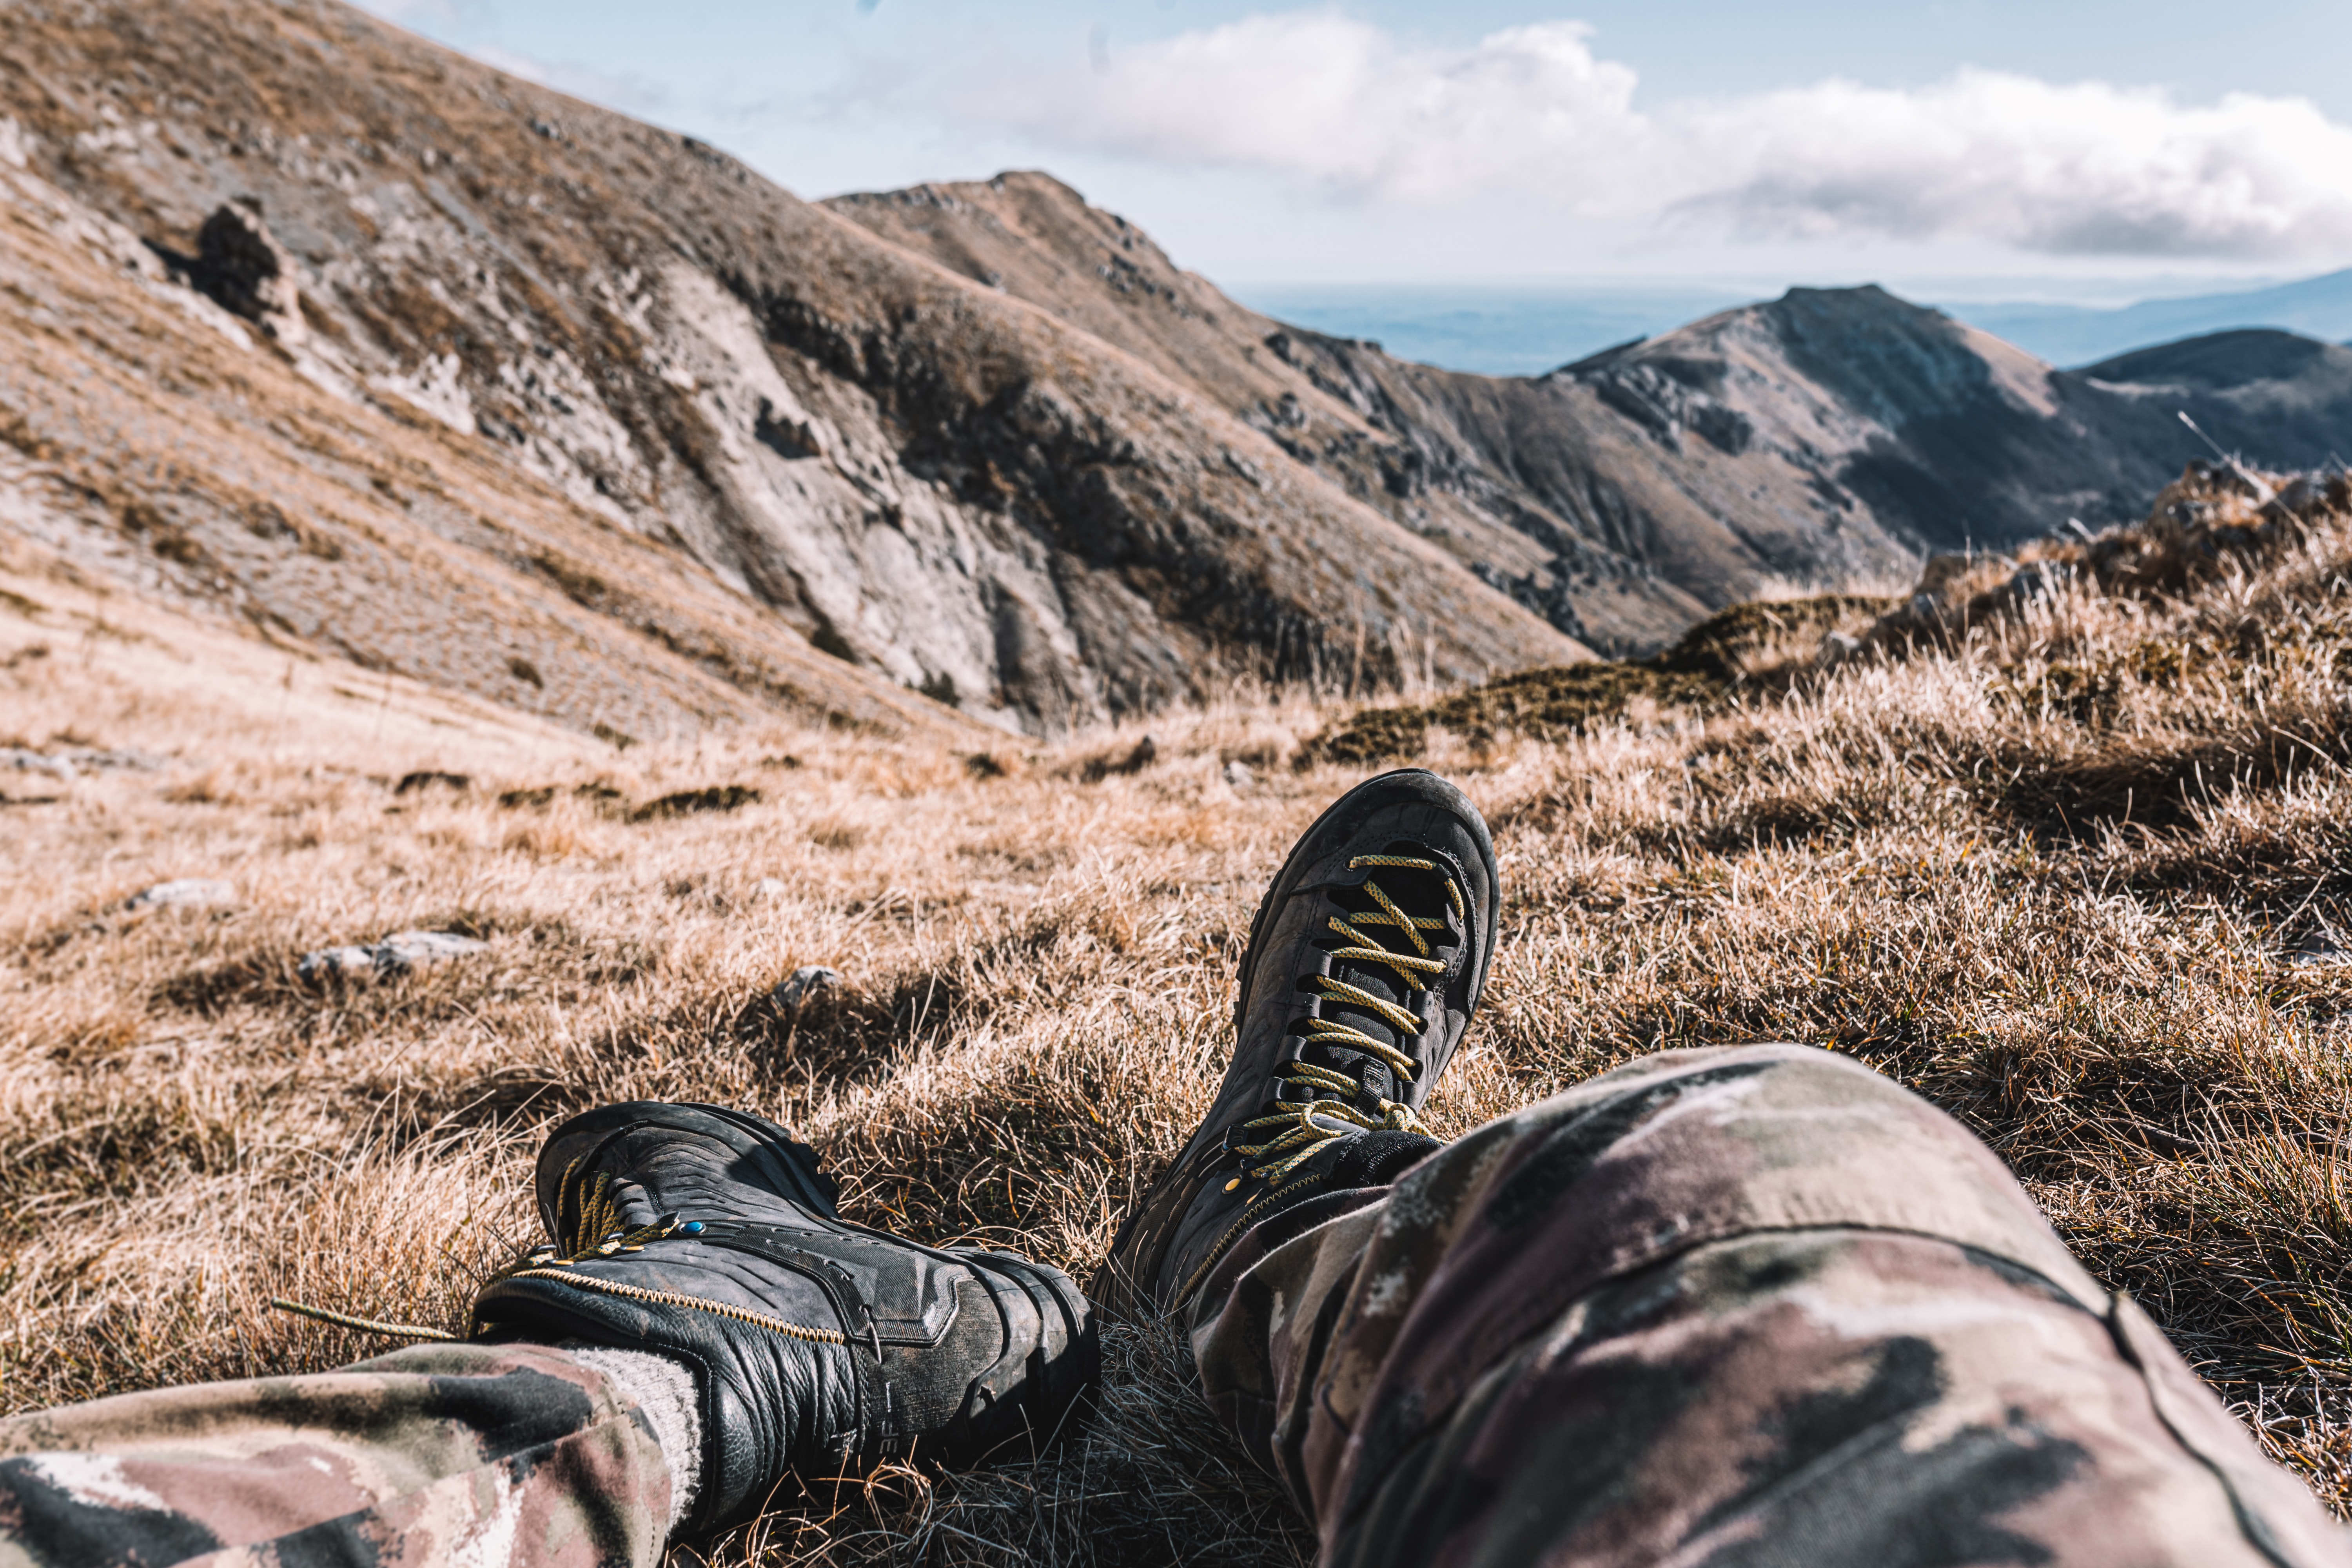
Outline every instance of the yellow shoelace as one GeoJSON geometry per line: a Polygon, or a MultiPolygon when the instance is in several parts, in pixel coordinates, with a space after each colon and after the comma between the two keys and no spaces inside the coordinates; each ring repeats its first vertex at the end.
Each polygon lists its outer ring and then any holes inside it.
{"type": "MultiPolygon", "coordinates": [[[[625,1227],[608,1174],[599,1173],[593,1189],[583,1198],[581,1217],[561,1242],[541,1244],[492,1273],[491,1281],[518,1277],[572,1279],[572,1282],[605,1291],[729,1312],[775,1328],[780,1324],[737,1310],[556,1272],[581,1261],[640,1251],[648,1243],[676,1233],[697,1234],[703,1228],[698,1222],[679,1222],[675,1215],[665,1215],[646,1226],[625,1227]]],[[[269,1304],[275,1309],[331,1325],[387,1337],[454,1342],[464,1337],[436,1328],[346,1314],[288,1300],[273,1299],[269,1304]]],[[[823,1332],[786,1325],[787,1331],[803,1338],[823,1332]]]]}
{"type": "MultiPolygon", "coordinates": [[[[557,1241],[540,1245],[499,1270],[492,1279],[506,1278],[551,1268],[567,1268],[575,1263],[641,1251],[647,1244],[674,1234],[698,1235],[704,1227],[698,1221],[681,1221],[676,1214],[667,1214],[641,1227],[625,1224],[610,1174],[599,1172],[592,1188],[580,1196],[580,1216],[557,1241]]],[[[570,1186],[578,1161],[567,1171],[559,1189],[570,1186]]]]}
{"type": "MultiPolygon", "coordinates": [[[[1404,1103],[1381,1098],[1377,1114],[1366,1112],[1352,1102],[1362,1088],[1345,1073],[1296,1060],[1282,1068],[1281,1081],[1307,1089],[1337,1092],[1339,1100],[1308,1098],[1239,1125],[1239,1132],[1265,1132],[1254,1144],[1234,1143],[1251,1176],[1276,1184],[1328,1142],[1361,1130],[1425,1131],[1413,1110],[1404,1103]]],[[[1444,920],[1407,914],[1370,878],[1360,889],[1379,907],[1373,911],[1328,920],[1328,927],[1348,944],[1332,951],[1332,960],[1382,965],[1398,973],[1408,996],[1426,991],[1429,977],[1444,973],[1445,962],[1433,957],[1423,931],[1444,931],[1444,920]],[[1410,953],[1382,945],[1366,929],[1379,926],[1400,931],[1414,949],[1410,953]]],[[[1359,1052],[1384,1062],[1402,1084],[1416,1077],[1414,1060],[1395,1047],[1339,1019],[1319,1017],[1309,1020],[1303,1037],[1309,1043],[1359,1052]]],[[[1330,975],[1317,976],[1321,999],[1372,1014],[1405,1034],[1418,1037],[1427,1029],[1426,1020],[1408,1008],[1330,975]]],[[[1352,858],[1349,870],[1369,867],[1441,872],[1438,863],[1426,858],[1378,855],[1352,858]]],[[[1458,920],[1467,921],[1462,896],[1451,875],[1443,877],[1445,891],[1458,920]]]]}

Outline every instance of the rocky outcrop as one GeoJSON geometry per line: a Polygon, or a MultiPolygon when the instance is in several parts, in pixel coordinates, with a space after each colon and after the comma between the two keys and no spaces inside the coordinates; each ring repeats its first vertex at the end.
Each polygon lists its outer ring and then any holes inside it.
{"type": "Polygon", "coordinates": [[[2273,554],[2331,516],[2352,515],[2352,477],[2339,468],[2300,473],[2261,472],[2235,460],[2193,460],[2158,496],[2147,518],[2095,531],[2079,526],[2065,536],[2030,541],[2013,556],[1990,552],[1931,556],[1914,588],[1847,648],[1822,650],[1827,661],[1873,647],[1897,649],[1918,644],[1948,644],[1976,626],[2017,614],[2073,583],[2115,597],[2175,595],[2236,564],[2273,554]]]}
{"type": "MultiPolygon", "coordinates": [[[[766,717],[953,739],[971,727],[953,711],[821,651],[672,546],[614,525],[483,443],[394,400],[389,412],[359,397],[314,349],[271,340],[190,286],[131,233],[26,169],[0,166],[0,565],[97,604],[121,588],[233,616],[284,656],[289,690],[307,662],[349,700],[388,702],[396,672],[602,736],[616,746],[766,717]]],[[[136,753],[75,747],[16,758],[67,780],[89,768],[159,766],[136,753]]],[[[24,614],[34,599],[0,596],[0,608],[24,614]]]]}
{"type": "Polygon", "coordinates": [[[198,256],[188,270],[191,284],[233,313],[260,325],[267,333],[291,347],[306,341],[293,255],[267,227],[256,205],[233,200],[216,208],[197,232],[198,256]]]}

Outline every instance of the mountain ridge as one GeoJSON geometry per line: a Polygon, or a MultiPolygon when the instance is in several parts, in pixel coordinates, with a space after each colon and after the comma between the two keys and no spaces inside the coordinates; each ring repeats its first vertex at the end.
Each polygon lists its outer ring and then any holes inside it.
{"type": "MultiPolygon", "coordinates": [[[[1192,380],[1304,464],[1328,473],[1366,503],[1454,552],[1488,581],[1586,643],[1614,655],[1654,651],[1712,609],[1782,586],[1898,585],[1927,552],[2017,542],[2064,525],[2133,521],[2200,445],[2149,388],[2055,369],[1965,321],[1876,289],[1790,289],[1779,300],[1735,308],[1534,376],[1483,376],[1395,359],[1375,343],[1313,332],[1255,313],[1172,262],[1139,231],[1045,174],[1020,171],[992,179],[833,197],[824,205],[962,275],[1060,313],[1192,380]]],[[[2213,388],[2186,397],[2191,414],[2248,441],[2272,433],[2213,388]]],[[[2280,468],[2316,466],[2331,446],[2306,417],[2260,458],[2280,468]]],[[[2352,400],[2331,389],[2316,423],[2352,428],[2352,400]]]]}
{"type": "Polygon", "coordinates": [[[2147,300],[2108,309],[2021,302],[1992,302],[1948,307],[1951,310],[2056,363],[2078,369],[2143,348],[2226,331],[2268,327],[2334,342],[2352,339],[2352,268],[2266,287],[2147,300]]]}

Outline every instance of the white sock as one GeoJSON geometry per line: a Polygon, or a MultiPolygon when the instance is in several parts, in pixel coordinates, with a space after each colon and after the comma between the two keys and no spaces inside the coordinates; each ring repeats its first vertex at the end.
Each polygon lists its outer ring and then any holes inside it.
{"type": "Polygon", "coordinates": [[[674,1531],[698,1495],[700,1477],[702,1425],[695,1373],[684,1361],[656,1352],[572,1342],[558,1346],[567,1354],[606,1377],[620,1393],[635,1403],[652,1426],[672,1479],[668,1529],[674,1531]]]}

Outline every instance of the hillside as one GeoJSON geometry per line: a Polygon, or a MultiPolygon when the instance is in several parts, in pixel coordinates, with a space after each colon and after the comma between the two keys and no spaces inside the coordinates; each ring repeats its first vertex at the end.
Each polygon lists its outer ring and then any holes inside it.
{"type": "MultiPolygon", "coordinates": [[[[2352,432],[2352,349],[2273,330],[2252,329],[2221,332],[2143,349],[2068,374],[2068,382],[2098,388],[2158,410],[2177,409],[2190,414],[2221,445],[2245,454],[2250,461],[2273,467],[2294,467],[2282,454],[2323,454],[2302,459],[2315,465],[2338,453],[2352,432]]],[[[2118,444],[2137,437],[2142,462],[2153,462],[2162,445],[2155,429],[2137,420],[2126,437],[2121,420],[2114,422],[2118,444]]]]}
{"type": "Polygon", "coordinates": [[[0,559],[31,580],[23,605],[104,616],[110,595],[159,596],[224,611],[285,665],[317,666],[357,685],[394,672],[625,743],[779,714],[901,733],[953,733],[965,727],[952,712],[832,658],[682,556],[574,502],[541,479],[398,403],[372,409],[324,388],[251,323],[168,281],[161,262],[132,237],[24,171],[0,171],[0,559]]]}
{"type": "MultiPolygon", "coordinates": [[[[1644,674],[1597,664],[1442,694],[1407,712],[1288,698],[1159,713],[1144,761],[1139,727],[1035,744],[760,722],[627,750],[397,678],[351,695],[211,620],[131,599],[26,609],[54,580],[0,565],[1,833],[26,875],[1,881],[0,1410],[184,1379],[331,1366],[384,1343],[266,1310],[278,1295],[399,1321],[457,1322],[479,1269],[530,1227],[526,1176],[538,1139],[572,1108],[635,1096],[735,1102],[793,1123],[821,1149],[861,1221],[1034,1249],[1083,1275],[1209,1100],[1227,1048],[1234,971],[1261,887],[1298,830],[1374,763],[1337,761],[1336,737],[1370,735],[1457,778],[1493,820],[1506,882],[1502,929],[1486,1006],[1431,1104],[1446,1134],[1656,1047],[1779,1037],[1847,1051],[1934,1098],[1992,1142],[2096,1275],[2136,1296],[2260,1435],[2340,1513],[2352,1500],[2348,1059],[2352,1006],[2352,483],[2268,484],[2217,466],[2185,478],[2146,526],[2028,563],[1941,563],[1910,635],[1823,660],[1822,628],[1863,630],[1882,605],[1784,601],[1727,611],[1644,674]],[[486,944],[436,966],[345,984],[304,981],[301,954],[416,928],[486,944]],[[180,878],[226,882],[201,902],[134,901],[180,878]]],[[[719,1563],[1295,1563],[1313,1546],[1271,1487],[1207,1422],[1171,1335],[1114,1323],[1103,1407],[1071,1444],[1008,1468],[949,1479],[901,1468],[868,1489],[793,1500],[719,1563]]]]}
{"type": "MultiPolygon", "coordinates": [[[[771,185],[716,150],[516,80],[325,0],[125,0],[71,12],[16,10],[0,65],[0,125],[19,273],[0,357],[0,428],[55,489],[110,498],[77,517],[67,552],[104,570],[503,701],[534,704],[501,658],[446,669],[431,579],[259,560],[248,514],[265,501],[344,543],[343,516],[402,552],[466,551],[464,575],[523,599],[562,598],[603,619],[622,593],[667,605],[672,575],[748,628],[740,641],[814,682],[807,650],[853,669],[843,692],[917,688],[998,726],[1068,727],[1194,693],[1226,672],[1365,682],[1411,673],[1454,679],[1580,655],[1580,647],[1179,382],[1087,333],[937,268],[771,185]],[[543,523],[569,536],[608,535],[636,566],[575,578],[488,538],[543,523]],[[313,452],[308,426],[323,421],[414,458],[413,479],[313,452]],[[501,494],[401,504],[443,468],[490,477],[501,494]],[[221,399],[217,371],[177,374],[176,362],[259,365],[221,399]],[[166,518],[174,545],[125,521],[133,503],[166,518]],[[382,605],[394,630],[346,624],[345,605],[382,605]],[[152,300],[123,331],[109,289],[152,300]]],[[[722,675],[758,705],[763,677],[722,675]]]]}

